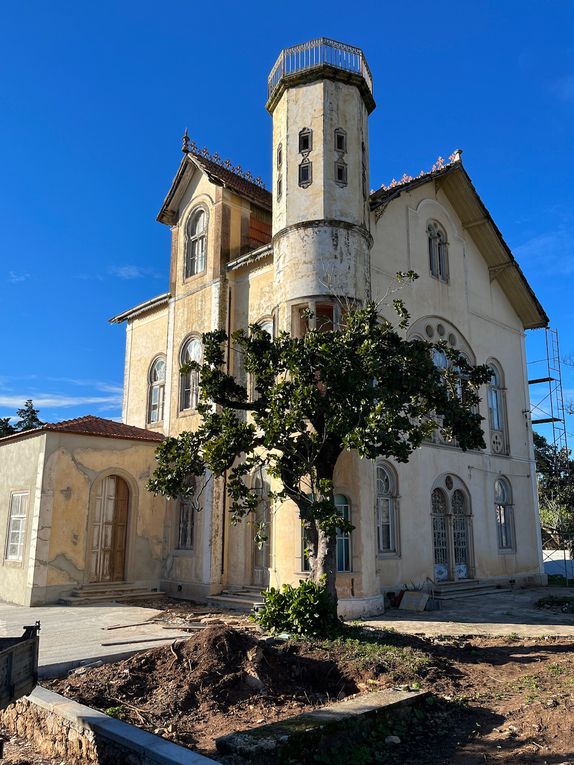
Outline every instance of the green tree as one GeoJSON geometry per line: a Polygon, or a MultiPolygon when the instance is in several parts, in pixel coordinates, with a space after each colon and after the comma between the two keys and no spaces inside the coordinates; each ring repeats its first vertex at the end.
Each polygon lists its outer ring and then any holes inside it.
{"type": "Polygon", "coordinates": [[[574,462],[570,457],[570,453],[560,449],[555,444],[549,444],[546,438],[538,433],[534,432],[533,439],[536,464],[540,516],[543,527],[567,534],[574,533],[574,462]]]}
{"type": "Polygon", "coordinates": [[[38,428],[44,424],[38,417],[39,410],[34,407],[32,400],[27,400],[24,405],[24,407],[17,410],[17,415],[19,419],[15,426],[15,431],[20,432],[38,428]]]}
{"type": "Polygon", "coordinates": [[[11,417],[6,417],[4,418],[0,418],[0,438],[11,435],[17,431],[10,421],[11,417]]]}
{"type": "MultiPolygon", "coordinates": [[[[456,438],[461,449],[484,448],[477,390],[491,376],[487,368],[470,366],[466,358],[443,342],[433,344],[417,339],[405,341],[372,303],[346,314],[343,326],[337,331],[310,330],[300,339],[283,332],[274,340],[257,324],[228,336],[222,329],[204,335],[204,364],[191,362],[183,369],[200,372],[200,411],[204,418],[196,431],[165,439],[157,451],[157,465],[148,489],[172,498],[192,496],[207,469],[215,478],[226,475],[232,521],[237,522],[255,510],[260,499],[258,491],[249,488],[247,477],[264,468],[276,482],[275,498],[293,500],[306,531],[311,576],[315,582],[326,581],[327,588],[336,604],[336,530],[351,531],[353,526],[342,519],[335,505],[333,479],[337,459],[345,451],[355,451],[360,458],[373,460],[382,455],[403,462],[438,428],[447,438],[456,438]],[[250,398],[248,388],[228,373],[226,348],[230,340],[243,355],[244,367],[255,382],[255,395],[250,398]],[[448,369],[434,364],[433,354],[439,348],[449,359],[448,369]],[[241,411],[250,413],[251,417],[237,416],[241,411]]],[[[400,318],[399,327],[406,328],[409,317],[400,299],[393,302],[400,318]]]]}

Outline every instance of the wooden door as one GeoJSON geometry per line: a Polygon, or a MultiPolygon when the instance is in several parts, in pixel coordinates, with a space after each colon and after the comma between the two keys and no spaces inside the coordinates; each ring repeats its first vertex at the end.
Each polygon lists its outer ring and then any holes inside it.
{"type": "Polygon", "coordinates": [[[96,500],[90,530],[90,543],[89,582],[122,581],[125,577],[125,556],[129,502],[129,490],[127,484],[121,477],[112,475],[105,478],[100,482],[96,490],[96,500]]]}

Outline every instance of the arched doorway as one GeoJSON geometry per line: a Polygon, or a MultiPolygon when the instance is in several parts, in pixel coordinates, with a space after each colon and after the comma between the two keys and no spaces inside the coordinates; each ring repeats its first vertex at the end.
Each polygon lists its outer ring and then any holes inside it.
{"type": "Polygon", "coordinates": [[[437,481],[431,495],[431,503],[434,561],[434,580],[438,582],[443,581],[453,581],[473,578],[474,574],[472,539],[472,523],[469,496],[461,480],[454,475],[446,475],[437,481]]]}
{"type": "Polygon", "coordinates": [[[125,577],[126,544],[129,507],[129,489],[125,480],[117,475],[110,475],[99,480],[95,487],[95,503],[89,530],[89,583],[123,581],[125,577]]]}

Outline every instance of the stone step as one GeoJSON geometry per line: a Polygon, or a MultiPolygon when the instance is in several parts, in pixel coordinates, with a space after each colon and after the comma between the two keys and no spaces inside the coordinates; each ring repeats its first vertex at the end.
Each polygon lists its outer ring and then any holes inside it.
{"type": "Polygon", "coordinates": [[[255,605],[263,603],[263,597],[253,597],[244,593],[237,594],[223,593],[222,594],[210,596],[206,599],[207,605],[211,608],[222,610],[232,610],[247,613],[252,611],[255,605]]]}
{"type": "Polygon", "coordinates": [[[437,584],[432,591],[432,595],[438,599],[452,599],[460,597],[468,597],[509,591],[511,588],[506,584],[498,584],[491,582],[485,582],[478,580],[469,580],[458,582],[448,582],[441,584],[437,584]]]}
{"type": "Polygon", "coordinates": [[[482,595],[499,594],[510,591],[511,587],[492,587],[478,590],[471,590],[456,592],[449,592],[441,594],[436,593],[433,597],[437,600],[450,600],[464,598],[481,596],[482,595]]]}
{"type": "Polygon", "coordinates": [[[143,587],[131,586],[132,587],[112,588],[108,588],[107,590],[99,589],[95,591],[81,589],[75,590],[68,596],[61,598],[59,602],[64,605],[72,606],[77,605],[85,605],[122,599],[146,599],[164,596],[164,592],[152,591],[143,587]]]}

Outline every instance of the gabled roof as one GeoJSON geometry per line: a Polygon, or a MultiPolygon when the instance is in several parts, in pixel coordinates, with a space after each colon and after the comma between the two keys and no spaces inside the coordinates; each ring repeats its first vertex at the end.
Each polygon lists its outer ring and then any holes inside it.
{"type": "Polygon", "coordinates": [[[0,444],[21,438],[29,437],[48,432],[71,433],[109,438],[158,442],[163,440],[164,436],[160,433],[129,425],[111,420],[90,415],[54,423],[45,423],[42,427],[13,434],[0,439],[0,444]]]}
{"type": "Polygon", "coordinates": [[[409,178],[374,192],[370,198],[371,209],[378,220],[387,205],[400,195],[432,181],[436,184],[436,188],[443,191],[459,217],[463,228],[468,232],[486,261],[488,266],[491,280],[497,280],[526,329],[542,328],[548,325],[549,319],[490,214],[477,192],[460,159],[460,152],[456,152],[451,162],[442,166],[435,166],[431,172],[423,173],[415,178],[409,178]]]}
{"type": "Polygon", "coordinates": [[[109,323],[121,323],[137,316],[157,309],[168,304],[171,294],[167,292],[146,301],[113,317],[109,319],[109,323]]]}
{"type": "Polygon", "coordinates": [[[177,173],[157,217],[158,221],[172,226],[175,222],[179,203],[189,181],[197,169],[206,174],[210,181],[215,184],[229,189],[243,197],[266,209],[271,210],[272,200],[272,194],[261,186],[249,180],[233,170],[218,163],[200,152],[191,151],[184,155],[177,173]]]}

